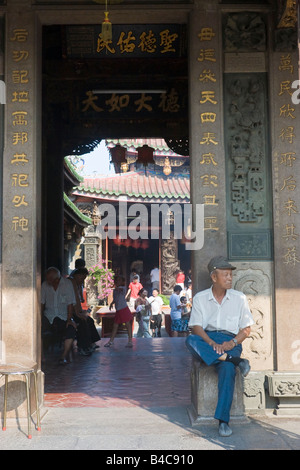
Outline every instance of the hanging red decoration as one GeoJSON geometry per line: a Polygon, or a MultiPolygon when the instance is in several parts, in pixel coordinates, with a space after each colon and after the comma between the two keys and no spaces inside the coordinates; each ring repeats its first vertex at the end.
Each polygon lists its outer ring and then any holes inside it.
{"type": "Polygon", "coordinates": [[[112,160],[113,163],[116,164],[126,163],[126,157],[125,159],[126,153],[126,149],[119,144],[116,145],[116,146],[110,149],[110,152],[112,160]]]}
{"type": "Polygon", "coordinates": [[[121,246],[122,245],[122,241],[119,235],[118,234],[114,240],[114,244],[118,246],[121,246]]]}
{"type": "Polygon", "coordinates": [[[149,164],[154,163],[153,157],[154,149],[150,147],[147,145],[143,145],[143,146],[138,148],[138,160],[145,166],[147,166],[149,164]]]}
{"type": "Polygon", "coordinates": [[[138,240],[134,240],[131,246],[136,249],[138,249],[140,246],[140,241],[138,240]]]}
{"type": "Polygon", "coordinates": [[[131,245],[131,240],[130,239],[126,239],[123,244],[126,248],[130,247],[131,245]]]}
{"type": "Polygon", "coordinates": [[[141,248],[144,250],[148,249],[149,247],[149,241],[147,240],[143,240],[141,244],[141,248]]]}

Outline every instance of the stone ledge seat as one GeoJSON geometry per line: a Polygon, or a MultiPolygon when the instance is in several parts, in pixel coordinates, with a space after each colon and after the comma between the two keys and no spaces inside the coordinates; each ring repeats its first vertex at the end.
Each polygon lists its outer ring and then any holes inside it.
{"type": "MultiPolygon", "coordinates": [[[[218,396],[218,376],[214,366],[207,366],[204,362],[193,358],[191,372],[191,405],[188,409],[188,413],[190,418],[191,424],[194,426],[201,424],[215,423],[214,415],[217,404],[218,396]]],[[[235,387],[231,411],[231,420],[238,422],[246,422],[247,419],[244,413],[243,394],[243,378],[239,369],[237,367],[236,374],[235,387]]]]}

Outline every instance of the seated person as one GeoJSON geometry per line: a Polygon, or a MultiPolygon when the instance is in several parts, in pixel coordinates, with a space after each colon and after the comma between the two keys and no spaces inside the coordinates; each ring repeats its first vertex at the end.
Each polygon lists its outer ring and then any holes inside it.
{"type": "Polygon", "coordinates": [[[88,311],[82,309],[80,293],[85,280],[89,273],[86,268],[80,268],[75,270],[74,270],[69,277],[72,283],[76,300],[75,312],[73,316],[77,325],[77,336],[78,352],[82,355],[90,355],[96,348],[95,343],[100,340],[99,334],[95,326],[94,320],[89,316],[88,311]]]}
{"type": "Polygon", "coordinates": [[[71,281],[61,276],[60,271],[55,267],[49,267],[46,273],[46,280],[42,283],[41,294],[42,331],[43,334],[49,330],[58,340],[61,339],[65,342],[63,352],[60,358],[60,364],[67,364],[70,360],[70,355],[73,343],[76,336],[76,324],[73,317],[74,308],[76,304],[74,290],[71,281]]]}

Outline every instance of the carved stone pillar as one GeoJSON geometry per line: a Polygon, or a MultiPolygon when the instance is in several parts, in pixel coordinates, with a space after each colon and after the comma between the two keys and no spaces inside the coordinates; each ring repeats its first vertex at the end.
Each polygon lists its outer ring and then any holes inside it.
{"type": "MultiPolygon", "coordinates": [[[[98,262],[101,257],[102,252],[101,245],[101,239],[97,233],[95,226],[89,226],[85,231],[84,250],[84,254],[87,270],[93,266],[98,262]]],[[[98,305],[98,290],[94,283],[93,279],[90,276],[87,281],[87,300],[88,304],[94,305],[98,305]]]]}
{"type": "Polygon", "coordinates": [[[173,293],[173,289],[175,285],[176,281],[176,275],[179,268],[180,267],[178,259],[178,245],[177,247],[178,240],[174,238],[174,234],[170,233],[170,239],[162,240],[161,245],[161,277],[162,293],[168,295],[173,293]]]}

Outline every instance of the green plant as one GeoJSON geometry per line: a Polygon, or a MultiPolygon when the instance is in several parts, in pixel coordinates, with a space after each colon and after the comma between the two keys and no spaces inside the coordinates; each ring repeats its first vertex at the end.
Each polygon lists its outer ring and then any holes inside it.
{"type": "Polygon", "coordinates": [[[163,301],[164,306],[165,305],[169,305],[169,297],[163,294],[159,294],[159,297],[161,297],[163,301]]]}
{"type": "Polygon", "coordinates": [[[114,286],[114,271],[107,266],[110,261],[102,260],[104,259],[99,259],[98,263],[97,263],[89,269],[89,272],[95,285],[98,287],[99,291],[98,299],[102,300],[108,297],[108,295],[112,293],[114,286]]]}

